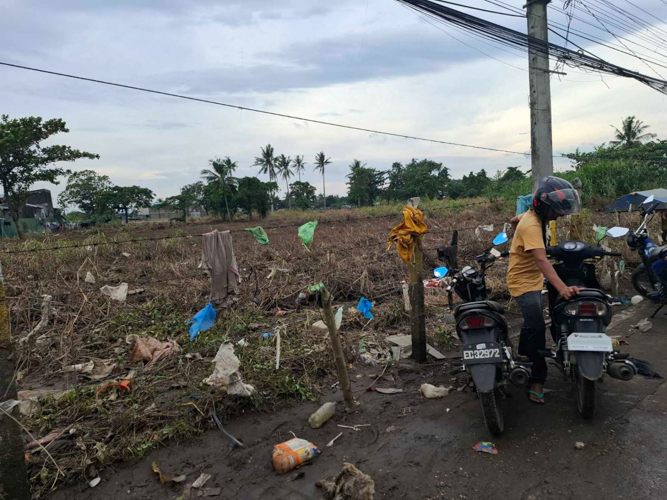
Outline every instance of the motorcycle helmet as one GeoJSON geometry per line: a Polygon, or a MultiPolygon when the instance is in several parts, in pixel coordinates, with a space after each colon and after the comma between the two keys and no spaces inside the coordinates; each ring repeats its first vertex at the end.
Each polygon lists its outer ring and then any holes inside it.
{"type": "Polygon", "coordinates": [[[533,207],[536,213],[542,217],[546,216],[549,209],[553,210],[557,214],[561,216],[579,213],[580,209],[580,201],[578,192],[573,187],[571,183],[563,179],[551,176],[548,176],[541,179],[533,197],[533,207]]]}

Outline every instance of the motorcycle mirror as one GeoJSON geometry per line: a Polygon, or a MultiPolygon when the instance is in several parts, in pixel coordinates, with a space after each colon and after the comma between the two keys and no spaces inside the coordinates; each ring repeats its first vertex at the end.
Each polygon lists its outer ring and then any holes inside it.
{"type": "Polygon", "coordinates": [[[607,230],[606,235],[609,236],[613,238],[617,238],[622,237],[628,234],[629,230],[628,228],[617,226],[616,226],[607,230]]]}
{"type": "Polygon", "coordinates": [[[505,243],[510,240],[509,239],[506,233],[507,232],[501,232],[494,238],[493,243],[494,246],[500,245],[505,243]]]}
{"type": "Polygon", "coordinates": [[[439,267],[434,270],[434,276],[439,279],[443,278],[447,275],[448,271],[448,267],[439,267]]]}
{"type": "Polygon", "coordinates": [[[654,200],[654,195],[651,195],[645,199],[642,204],[647,205],[653,202],[654,200]]]}

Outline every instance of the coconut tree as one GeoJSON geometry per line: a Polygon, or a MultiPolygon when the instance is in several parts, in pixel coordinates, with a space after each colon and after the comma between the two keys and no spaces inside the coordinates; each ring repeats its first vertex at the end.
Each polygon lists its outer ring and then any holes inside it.
{"type": "Polygon", "coordinates": [[[291,210],[291,199],[289,187],[289,179],[294,175],[290,167],[292,165],[292,161],[290,157],[287,157],[283,154],[282,154],[276,158],[276,167],[278,175],[284,179],[286,183],[286,194],[288,202],[288,206],[291,210]]]}
{"type": "Polygon", "coordinates": [[[615,130],[615,140],[609,142],[611,145],[625,147],[632,147],[639,146],[643,141],[653,139],[658,136],[655,134],[645,132],[650,126],[644,124],[634,116],[629,116],[623,120],[621,130],[611,125],[615,130]]]}
{"type": "Polygon", "coordinates": [[[303,161],[303,156],[301,156],[297,155],[294,160],[294,165],[295,171],[298,176],[298,179],[300,183],[301,181],[301,173],[305,171],[305,167],[306,163],[307,162],[303,161]]]}
{"type": "MultiPolygon", "coordinates": [[[[254,166],[261,166],[259,174],[265,174],[269,176],[270,182],[275,182],[278,176],[278,172],[276,166],[276,158],[274,154],[274,148],[268,143],[267,146],[261,149],[261,156],[255,158],[254,166]]],[[[272,200],[271,207],[272,213],[274,210],[273,201],[272,200]]]]}
{"type": "Polygon", "coordinates": [[[228,189],[237,184],[237,179],[231,176],[238,167],[237,162],[231,160],[229,156],[228,156],[223,159],[215,158],[208,161],[212,169],[203,169],[200,173],[201,177],[209,183],[218,183],[222,190],[227,216],[231,222],[231,214],[229,208],[227,194],[228,189]]]}
{"type": "Polygon", "coordinates": [[[314,171],[319,171],[322,173],[323,181],[323,193],[324,207],[326,210],[326,194],[325,171],[325,166],[331,163],[331,159],[326,157],[325,152],[321,152],[316,155],[315,160],[315,166],[314,171]]]}

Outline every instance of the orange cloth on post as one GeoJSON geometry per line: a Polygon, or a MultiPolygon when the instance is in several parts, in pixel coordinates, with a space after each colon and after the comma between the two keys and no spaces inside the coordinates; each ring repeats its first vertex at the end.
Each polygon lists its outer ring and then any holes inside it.
{"type": "Polygon", "coordinates": [[[396,243],[398,252],[401,258],[408,264],[412,262],[417,241],[429,230],[424,221],[423,213],[419,209],[408,206],[403,206],[403,221],[392,229],[388,238],[388,251],[394,241],[396,243]]]}

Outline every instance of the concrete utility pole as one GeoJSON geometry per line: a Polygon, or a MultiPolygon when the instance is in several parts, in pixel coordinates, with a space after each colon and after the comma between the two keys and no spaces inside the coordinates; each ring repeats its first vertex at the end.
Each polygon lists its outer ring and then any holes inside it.
{"type": "MultiPolygon", "coordinates": [[[[529,40],[529,70],[531,125],[531,158],[533,189],[537,188],[537,184],[542,177],[553,175],[553,156],[550,81],[550,70],[548,54],[534,48],[529,40]]],[[[547,6],[551,0],[528,0],[527,5],[528,36],[548,43],[547,6]]]]}

